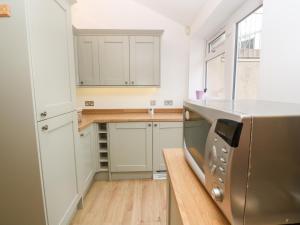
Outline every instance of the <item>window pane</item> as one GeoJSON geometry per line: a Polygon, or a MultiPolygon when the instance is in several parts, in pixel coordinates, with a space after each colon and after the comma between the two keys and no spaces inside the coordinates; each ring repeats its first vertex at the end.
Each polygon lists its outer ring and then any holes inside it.
{"type": "Polygon", "coordinates": [[[215,50],[224,43],[226,38],[225,33],[222,34],[215,39],[209,43],[209,53],[214,51],[215,50]]]}
{"type": "Polygon", "coordinates": [[[211,60],[207,61],[207,89],[207,93],[208,97],[213,98],[220,99],[224,99],[225,97],[225,93],[224,89],[225,85],[225,54],[223,54],[211,60]]]}
{"type": "Polygon", "coordinates": [[[263,8],[261,7],[246,18],[238,24],[237,50],[236,67],[235,93],[235,99],[255,99],[257,96],[258,81],[259,77],[260,64],[261,42],[262,21],[263,13],[263,8]]]}

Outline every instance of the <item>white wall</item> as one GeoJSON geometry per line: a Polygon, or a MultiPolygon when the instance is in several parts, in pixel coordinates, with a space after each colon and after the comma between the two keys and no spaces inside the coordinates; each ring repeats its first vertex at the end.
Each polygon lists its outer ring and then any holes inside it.
{"type": "Polygon", "coordinates": [[[195,38],[191,38],[190,45],[190,49],[189,80],[189,99],[191,99],[195,100],[196,98],[196,91],[199,90],[203,90],[205,85],[204,84],[205,80],[204,79],[205,63],[204,65],[205,53],[206,45],[206,41],[197,37],[193,37],[195,38]]]}
{"type": "Polygon", "coordinates": [[[163,100],[174,100],[174,107],[181,107],[183,102],[187,95],[187,91],[189,60],[189,38],[185,32],[185,27],[158,13],[142,5],[130,0],[78,0],[78,3],[73,5],[72,11],[73,17],[73,24],[76,28],[97,29],[163,29],[165,32],[162,38],[161,81],[161,88],[117,88],[111,89],[107,88],[87,89],[77,89],[78,101],[78,106],[83,108],[84,100],[95,100],[95,108],[148,108],[152,99],[157,101],[157,107],[163,107],[163,100]]]}
{"type": "Polygon", "coordinates": [[[300,47],[299,43],[300,37],[300,0],[264,0],[264,11],[262,45],[261,79],[260,80],[259,95],[260,99],[289,102],[300,103],[300,90],[299,86],[300,82],[300,47]]]}

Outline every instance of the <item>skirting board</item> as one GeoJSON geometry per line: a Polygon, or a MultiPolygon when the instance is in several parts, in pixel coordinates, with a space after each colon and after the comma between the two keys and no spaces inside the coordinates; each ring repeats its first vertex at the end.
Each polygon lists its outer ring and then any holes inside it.
{"type": "Polygon", "coordinates": [[[111,173],[111,179],[114,180],[124,180],[141,179],[152,179],[153,175],[153,173],[151,172],[126,172],[122,173],[111,173]]]}
{"type": "Polygon", "coordinates": [[[109,179],[109,172],[99,172],[95,174],[94,179],[94,180],[99,181],[108,181],[109,179]]]}
{"type": "Polygon", "coordinates": [[[153,173],[153,180],[164,180],[168,179],[168,175],[167,172],[160,172],[158,173],[153,173]]]}

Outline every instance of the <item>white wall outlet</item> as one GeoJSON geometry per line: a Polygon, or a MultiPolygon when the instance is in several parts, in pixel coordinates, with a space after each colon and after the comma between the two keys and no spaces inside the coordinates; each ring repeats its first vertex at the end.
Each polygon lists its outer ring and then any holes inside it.
{"type": "Polygon", "coordinates": [[[173,100],[165,100],[164,103],[165,106],[173,106],[174,103],[173,100]]]}
{"type": "Polygon", "coordinates": [[[156,106],[156,100],[151,100],[150,102],[150,106],[156,106]]]}
{"type": "Polygon", "coordinates": [[[94,101],[85,101],[85,106],[94,106],[94,101]]]}

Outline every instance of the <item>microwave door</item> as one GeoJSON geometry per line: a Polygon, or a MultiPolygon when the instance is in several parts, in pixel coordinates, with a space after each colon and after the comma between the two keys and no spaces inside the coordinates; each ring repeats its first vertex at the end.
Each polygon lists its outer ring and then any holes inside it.
{"type": "Polygon", "coordinates": [[[185,145],[186,149],[194,161],[203,173],[204,173],[205,156],[205,150],[208,134],[212,125],[209,121],[202,117],[197,113],[191,110],[186,110],[185,114],[184,129],[184,135],[185,145]]]}

